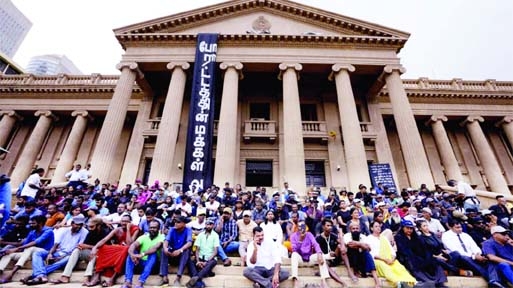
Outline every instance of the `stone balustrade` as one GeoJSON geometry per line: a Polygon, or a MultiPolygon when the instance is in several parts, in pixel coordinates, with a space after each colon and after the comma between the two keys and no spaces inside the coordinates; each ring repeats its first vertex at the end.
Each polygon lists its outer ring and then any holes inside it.
{"type": "Polygon", "coordinates": [[[431,80],[425,77],[417,79],[405,79],[402,81],[405,89],[408,90],[450,90],[473,91],[488,91],[509,92],[513,92],[513,82],[499,81],[492,79],[481,81],[465,81],[461,79],[456,78],[451,80],[431,80]]]}

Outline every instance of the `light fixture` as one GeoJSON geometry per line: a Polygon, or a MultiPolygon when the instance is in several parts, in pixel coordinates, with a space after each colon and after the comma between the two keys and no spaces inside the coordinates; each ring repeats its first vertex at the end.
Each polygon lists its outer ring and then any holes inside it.
{"type": "Polygon", "coordinates": [[[182,164],[180,163],[178,163],[177,168],[180,170],[182,170],[182,164]]]}
{"type": "Polygon", "coordinates": [[[341,170],[341,166],[339,165],[338,164],[336,168],[338,172],[339,171],[341,170]]]}

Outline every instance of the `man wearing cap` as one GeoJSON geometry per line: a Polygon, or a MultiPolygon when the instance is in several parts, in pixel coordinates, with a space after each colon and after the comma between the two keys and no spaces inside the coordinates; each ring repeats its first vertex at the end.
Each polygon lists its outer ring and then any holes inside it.
{"type": "Polygon", "coordinates": [[[253,236],[248,248],[249,259],[247,261],[248,268],[244,268],[243,275],[254,283],[253,288],[266,287],[264,288],[270,287],[274,288],[278,287],[280,282],[284,281],[289,277],[289,273],[281,268],[281,255],[278,249],[275,249],[275,243],[267,237],[264,237],[264,232],[261,227],[255,226],[252,231],[253,236]]]}
{"type": "Polygon", "coordinates": [[[200,234],[205,228],[206,209],[200,206],[197,210],[197,215],[195,220],[188,223],[187,224],[186,226],[192,229],[193,239],[194,240],[195,240],[196,236],[200,234]]]}
{"type": "Polygon", "coordinates": [[[194,247],[196,248],[195,257],[195,265],[191,265],[191,275],[195,275],[186,283],[186,287],[191,288],[195,287],[197,288],[206,286],[201,280],[210,274],[217,263],[216,257],[219,250],[219,243],[220,243],[218,234],[213,230],[215,219],[209,217],[206,221],[205,231],[200,233],[194,243],[194,247]]]}
{"type": "Polygon", "coordinates": [[[224,266],[231,266],[231,260],[227,257],[226,253],[230,253],[238,251],[239,246],[239,242],[235,241],[238,235],[238,229],[236,221],[232,218],[233,212],[232,208],[227,207],[223,209],[222,217],[221,215],[216,226],[215,231],[219,234],[220,242],[218,254],[223,262],[224,266]]]}
{"type": "Polygon", "coordinates": [[[78,245],[83,243],[88,233],[87,229],[84,228],[85,217],[80,213],[72,218],[71,227],[61,229],[65,229],[55,241],[53,247],[48,251],[40,251],[35,253],[32,258],[32,267],[33,271],[30,280],[27,280],[26,285],[35,285],[47,283],[48,281],[47,275],[65,266],[73,251],[78,245]]]}
{"type": "Polygon", "coordinates": [[[484,242],[483,243],[483,254],[486,255],[489,261],[489,272],[493,271],[497,273],[490,273],[490,284],[496,287],[504,287],[513,284],[513,247],[511,244],[511,240],[509,235],[510,231],[501,226],[497,225],[492,227],[491,230],[492,237],[484,242]]]}
{"type": "Polygon", "coordinates": [[[253,238],[253,228],[258,226],[251,218],[251,211],[245,210],[243,213],[243,219],[237,220],[237,225],[239,233],[239,254],[241,257],[241,264],[243,267],[246,262],[246,251],[248,247],[249,243],[253,238]]]}
{"type": "Polygon", "coordinates": [[[190,264],[190,254],[193,241],[192,238],[192,229],[186,226],[187,218],[183,216],[180,216],[176,218],[174,227],[170,229],[163,243],[163,247],[161,256],[160,271],[160,275],[162,278],[161,285],[169,282],[168,277],[168,264],[177,265],[178,269],[176,274],[176,278],[173,283],[173,286],[181,286],[181,279],[185,266],[190,264]]]}
{"type": "Polygon", "coordinates": [[[422,209],[422,217],[426,220],[427,224],[428,222],[429,230],[433,233],[439,238],[441,238],[443,232],[447,231],[446,230],[438,219],[432,218],[432,211],[430,208],[426,207],[422,209]]]}

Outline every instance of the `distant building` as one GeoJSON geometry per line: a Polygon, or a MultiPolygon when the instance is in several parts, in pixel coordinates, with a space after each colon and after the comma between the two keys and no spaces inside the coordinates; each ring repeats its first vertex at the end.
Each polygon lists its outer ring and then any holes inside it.
{"type": "Polygon", "coordinates": [[[63,55],[58,55],[53,54],[49,55],[41,55],[32,57],[27,67],[27,73],[31,73],[37,75],[56,75],[61,73],[68,74],[79,75],[83,74],[74,64],[73,62],[63,55]]]}
{"type": "Polygon", "coordinates": [[[20,11],[16,7],[10,0],[0,0],[0,51],[11,58],[14,56],[22,42],[32,26],[32,24],[28,18],[20,11]]]}
{"type": "Polygon", "coordinates": [[[1,52],[0,53],[0,76],[1,74],[10,75],[23,74],[24,72],[22,68],[13,62],[14,61],[1,52]]]}

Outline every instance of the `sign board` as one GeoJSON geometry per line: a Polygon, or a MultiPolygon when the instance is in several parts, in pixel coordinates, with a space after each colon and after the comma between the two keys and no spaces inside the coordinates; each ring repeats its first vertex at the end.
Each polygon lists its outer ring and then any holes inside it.
{"type": "Polygon", "coordinates": [[[377,187],[377,183],[381,183],[385,186],[389,186],[388,187],[389,192],[398,193],[397,188],[394,180],[392,171],[390,167],[390,164],[386,163],[380,164],[369,164],[369,172],[371,179],[373,187],[377,187]]]}

